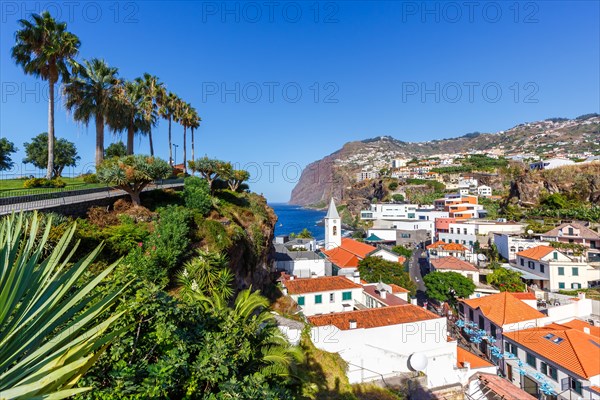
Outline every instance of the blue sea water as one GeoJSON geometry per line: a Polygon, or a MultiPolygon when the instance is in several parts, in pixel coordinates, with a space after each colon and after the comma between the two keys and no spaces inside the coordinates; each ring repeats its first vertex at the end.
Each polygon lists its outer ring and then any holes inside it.
{"type": "Polygon", "coordinates": [[[317,226],[317,223],[321,221],[327,212],[323,211],[302,208],[301,206],[285,204],[286,203],[271,203],[270,205],[273,209],[278,217],[278,220],[275,231],[275,235],[287,235],[291,233],[297,233],[306,228],[310,231],[317,240],[324,240],[324,226],[317,226]]]}

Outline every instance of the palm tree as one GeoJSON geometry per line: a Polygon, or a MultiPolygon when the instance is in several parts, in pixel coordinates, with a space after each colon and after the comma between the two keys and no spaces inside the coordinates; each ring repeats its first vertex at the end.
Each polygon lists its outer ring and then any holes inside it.
{"type": "Polygon", "coordinates": [[[84,62],[84,66],[79,71],[78,75],[73,77],[64,87],[66,109],[72,112],[74,120],[82,122],[88,125],[92,117],[95,121],[96,133],[96,152],[95,156],[96,168],[102,163],[104,156],[104,131],[105,123],[114,120],[117,111],[116,102],[119,88],[118,73],[118,68],[111,67],[103,60],[95,58],[84,62]]]}
{"type": "Polygon", "coordinates": [[[92,293],[102,280],[116,267],[116,263],[105,269],[96,277],[87,277],[89,267],[101,250],[102,245],[80,260],[71,260],[78,247],[71,244],[76,228],[75,223],[69,226],[54,248],[48,249],[48,240],[53,225],[51,218],[40,217],[35,213],[29,218],[22,214],[5,217],[0,220],[0,278],[0,392],[5,399],[22,399],[43,398],[62,399],[92,389],[88,387],[73,388],[79,379],[101,355],[117,332],[106,334],[106,329],[121,316],[122,312],[106,317],[105,312],[113,307],[124,288],[118,289],[102,298],[92,293]]]}
{"type": "Polygon", "coordinates": [[[117,109],[108,123],[114,131],[127,131],[127,155],[134,155],[134,137],[137,132],[144,133],[148,133],[150,127],[145,115],[143,108],[143,100],[144,90],[140,83],[136,81],[128,81],[119,86],[116,105],[117,109]]]}
{"type": "Polygon", "coordinates": [[[70,76],[68,65],[76,66],[74,59],[79,50],[80,42],[77,36],[67,31],[67,25],[63,22],[58,22],[52,18],[49,12],[45,11],[40,15],[34,13],[31,17],[33,21],[19,20],[19,25],[23,28],[16,32],[16,44],[12,49],[11,54],[17,65],[21,66],[24,72],[48,81],[49,87],[48,116],[48,160],[46,178],[51,180],[54,168],[54,144],[55,140],[54,125],[54,86],[60,77],[65,82],[70,76]]]}
{"type": "Polygon", "coordinates": [[[143,96],[142,105],[149,128],[148,132],[150,151],[150,155],[154,156],[153,138],[152,135],[151,128],[156,125],[158,118],[158,111],[160,106],[163,102],[163,100],[166,96],[164,84],[159,81],[159,78],[148,73],[144,73],[143,78],[137,78],[136,81],[143,87],[143,96]]]}
{"type": "Polygon", "coordinates": [[[171,127],[173,118],[177,108],[177,105],[180,100],[175,94],[169,92],[167,96],[164,99],[159,110],[160,116],[168,121],[168,134],[169,156],[169,163],[172,167],[173,164],[172,149],[172,140],[171,127]]]}
{"type": "Polygon", "coordinates": [[[183,172],[187,174],[187,127],[191,126],[192,120],[192,109],[189,103],[183,102],[185,101],[180,101],[176,113],[176,119],[178,123],[182,125],[184,129],[183,132],[183,172]]]}
{"type": "Polygon", "coordinates": [[[201,119],[197,112],[195,108],[192,108],[191,111],[190,125],[191,131],[191,159],[193,160],[195,159],[194,142],[194,129],[198,129],[200,125],[201,119]]]}

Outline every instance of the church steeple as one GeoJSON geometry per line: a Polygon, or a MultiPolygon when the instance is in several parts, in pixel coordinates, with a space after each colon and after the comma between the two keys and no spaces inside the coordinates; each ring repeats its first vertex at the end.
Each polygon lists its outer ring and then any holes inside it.
{"type": "Polygon", "coordinates": [[[333,198],[331,198],[327,214],[324,219],[325,235],[325,247],[327,250],[342,246],[341,245],[341,220],[334,201],[333,198]]]}

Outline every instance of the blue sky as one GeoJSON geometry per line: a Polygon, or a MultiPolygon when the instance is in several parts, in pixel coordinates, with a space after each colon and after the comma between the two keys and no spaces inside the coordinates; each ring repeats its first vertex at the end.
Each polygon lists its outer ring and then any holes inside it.
{"type": "MultiPolygon", "coordinates": [[[[69,29],[80,37],[82,44],[79,59],[98,57],[119,68],[120,75],[131,80],[147,71],[160,77],[168,88],[195,106],[204,121],[196,135],[196,156],[206,155],[233,161],[254,173],[253,191],[264,193],[271,202],[287,201],[301,167],[340,148],[346,142],[387,134],[406,141],[419,141],[457,136],[473,131],[496,132],[523,122],[553,117],[572,117],[600,110],[600,9],[597,1],[475,2],[470,9],[467,2],[378,2],[374,1],[304,2],[156,2],[1,2],[0,41],[0,136],[6,136],[22,149],[22,143],[47,129],[47,95],[42,82],[24,74],[9,58],[18,19],[45,8],[68,23],[69,29]]],[[[76,143],[82,160],[76,172],[89,169],[93,161],[94,127],[77,126],[59,105],[56,110],[56,134],[76,143]]],[[[168,159],[167,123],[163,121],[154,130],[156,154],[168,159]]],[[[179,145],[177,157],[181,161],[183,127],[174,124],[174,143],[179,145]]],[[[148,153],[147,139],[136,140],[138,151],[148,153]]],[[[106,146],[115,139],[107,133],[106,146]]],[[[19,162],[23,157],[22,150],[14,157],[19,162]]],[[[16,172],[29,172],[20,164],[16,172]]]]}

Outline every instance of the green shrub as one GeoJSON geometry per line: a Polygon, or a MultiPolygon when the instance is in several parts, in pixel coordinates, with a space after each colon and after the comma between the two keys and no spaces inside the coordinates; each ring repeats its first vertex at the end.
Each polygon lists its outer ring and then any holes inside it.
{"type": "Polygon", "coordinates": [[[121,255],[125,255],[148,238],[149,234],[146,224],[140,223],[136,223],[130,216],[122,216],[121,219],[122,223],[118,225],[105,228],[102,233],[106,238],[107,246],[116,254],[121,255]]]}
{"type": "Polygon", "coordinates": [[[212,202],[209,184],[205,179],[201,179],[197,177],[187,177],[184,182],[184,192],[183,194],[185,203],[188,208],[198,210],[202,215],[206,215],[211,210],[212,202]]]}
{"type": "Polygon", "coordinates": [[[88,184],[94,184],[99,183],[99,181],[97,175],[92,173],[93,174],[88,174],[82,175],[83,181],[88,184]]]}
{"type": "Polygon", "coordinates": [[[398,183],[396,182],[391,182],[388,186],[389,190],[393,190],[392,191],[397,189],[398,185],[398,183]]]}
{"type": "Polygon", "coordinates": [[[62,188],[66,186],[66,183],[62,179],[58,178],[53,179],[39,178],[31,178],[24,181],[23,188],[62,188]]]}

